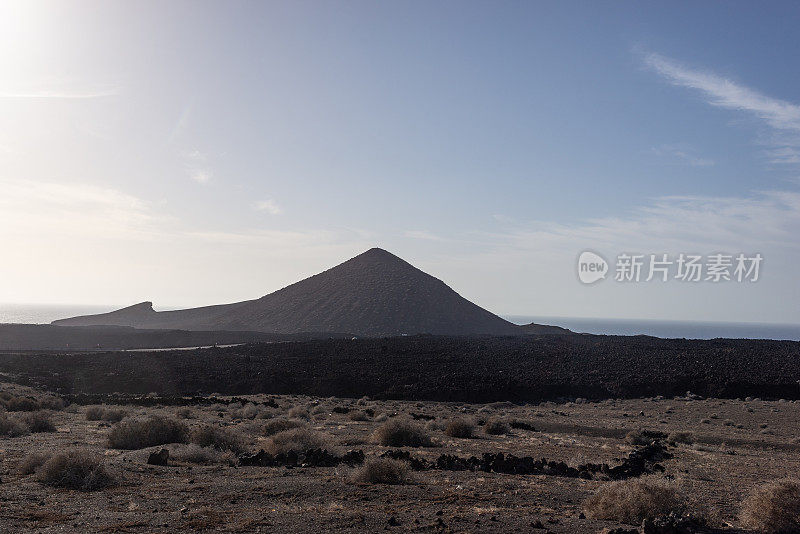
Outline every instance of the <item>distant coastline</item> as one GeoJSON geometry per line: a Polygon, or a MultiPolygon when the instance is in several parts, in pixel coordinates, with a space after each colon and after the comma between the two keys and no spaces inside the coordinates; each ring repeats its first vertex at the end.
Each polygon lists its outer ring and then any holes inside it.
{"type": "MultiPolygon", "coordinates": [[[[720,337],[735,338],[787,340],[800,341],[800,325],[759,323],[710,322],[583,318],[509,315],[500,316],[516,324],[525,324],[533,322],[563,327],[575,332],[611,335],[647,335],[670,338],[711,339],[720,337]]],[[[48,324],[54,320],[72,316],[107,312],[119,307],[114,305],[101,306],[97,305],[0,304],[0,323],[48,324]]]]}
{"type": "Polygon", "coordinates": [[[500,316],[516,324],[525,324],[533,322],[564,327],[578,333],[587,333],[605,335],[647,335],[665,338],[708,339],[721,338],[744,339],[763,339],[800,341],[800,325],[783,324],[719,322],[670,321],[652,320],[583,318],[508,315],[500,316]]]}

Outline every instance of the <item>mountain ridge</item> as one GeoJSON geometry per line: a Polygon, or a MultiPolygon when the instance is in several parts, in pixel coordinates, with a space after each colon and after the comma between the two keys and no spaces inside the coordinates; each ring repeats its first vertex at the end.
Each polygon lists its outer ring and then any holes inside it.
{"type": "Polygon", "coordinates": [[[515,335],[526,334],[523,329],[465,299],[442,281],[420,270],[404,260],[381,248],[371,249],[331,268],[256,299],[234,303],[160,312],[154,310],[150,300],[104,314],[91,315],[53,321],[53,325],[68,326],[108,325],[160,329],[251,331],[288,334],[302,332],[347,332],[363,336],[386,336],[411,334],[464,335],[515,335]]]}

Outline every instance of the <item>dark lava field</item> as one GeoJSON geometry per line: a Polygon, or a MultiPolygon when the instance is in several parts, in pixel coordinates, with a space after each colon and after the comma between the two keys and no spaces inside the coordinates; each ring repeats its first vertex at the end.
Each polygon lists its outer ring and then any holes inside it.
{"type": "Polygon", "coordinates": [[[706,397],[728,398],[749,397],[800,399],[800,342],[760,340],[700,340],[664,339],[640,336],[546,335],[521,337],[452,337],[416,336],[375,339],[331,339],[296,342],[258,343],[229,347],[177,351],[11,354],[0,354],[0,371],[16,382],[66,394],[126,394],[197,395],[215,393],[238,395],[266,393],[387,399],[482,402],[502,401],[522,402],[581,397],[591,399],[686,395],[687,391],[706,397]]]}

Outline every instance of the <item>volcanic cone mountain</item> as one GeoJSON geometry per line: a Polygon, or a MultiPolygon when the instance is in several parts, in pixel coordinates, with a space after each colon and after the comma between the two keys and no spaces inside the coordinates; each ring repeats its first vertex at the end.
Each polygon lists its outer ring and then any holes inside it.
{"type": "Polygon", "coordinates": [[[517,335],[525,333],[519,327],[466,300],[440,280],[427,274],[385,250],[373,248],[337,266],[258,299],[231,304],[162,312],[153,311],[152,302],[145,302],[109,313],[54,321],[55,325],[68,326],[111,325],[156,329],[210,330],[242,330],[275,333],[323,332],[348,333],[365,336],[383,336],[425,333],[445,335],[506,334],[517,335]]]}

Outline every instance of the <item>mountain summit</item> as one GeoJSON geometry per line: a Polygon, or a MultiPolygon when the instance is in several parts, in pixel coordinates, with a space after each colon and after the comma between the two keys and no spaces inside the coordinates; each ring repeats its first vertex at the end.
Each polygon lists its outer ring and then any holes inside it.
{"type": "Polygon", "coordinates": [[[384,336],[425,333],[445,335],[506,334],[522,334],[520,328],[463,298],[441,280],[427,274],[387,251],[379,248],[372,248],[348,261],[258,299],[231,304],[162,312],[153,311],[152,302],[145,302],[105,314],[85,316],[56,321],[52,324],[67,326],[114,325],[141,328],[200,330],[244,330],[275,333],[324,332],[350,333],[365,336],[384,336]]]}

